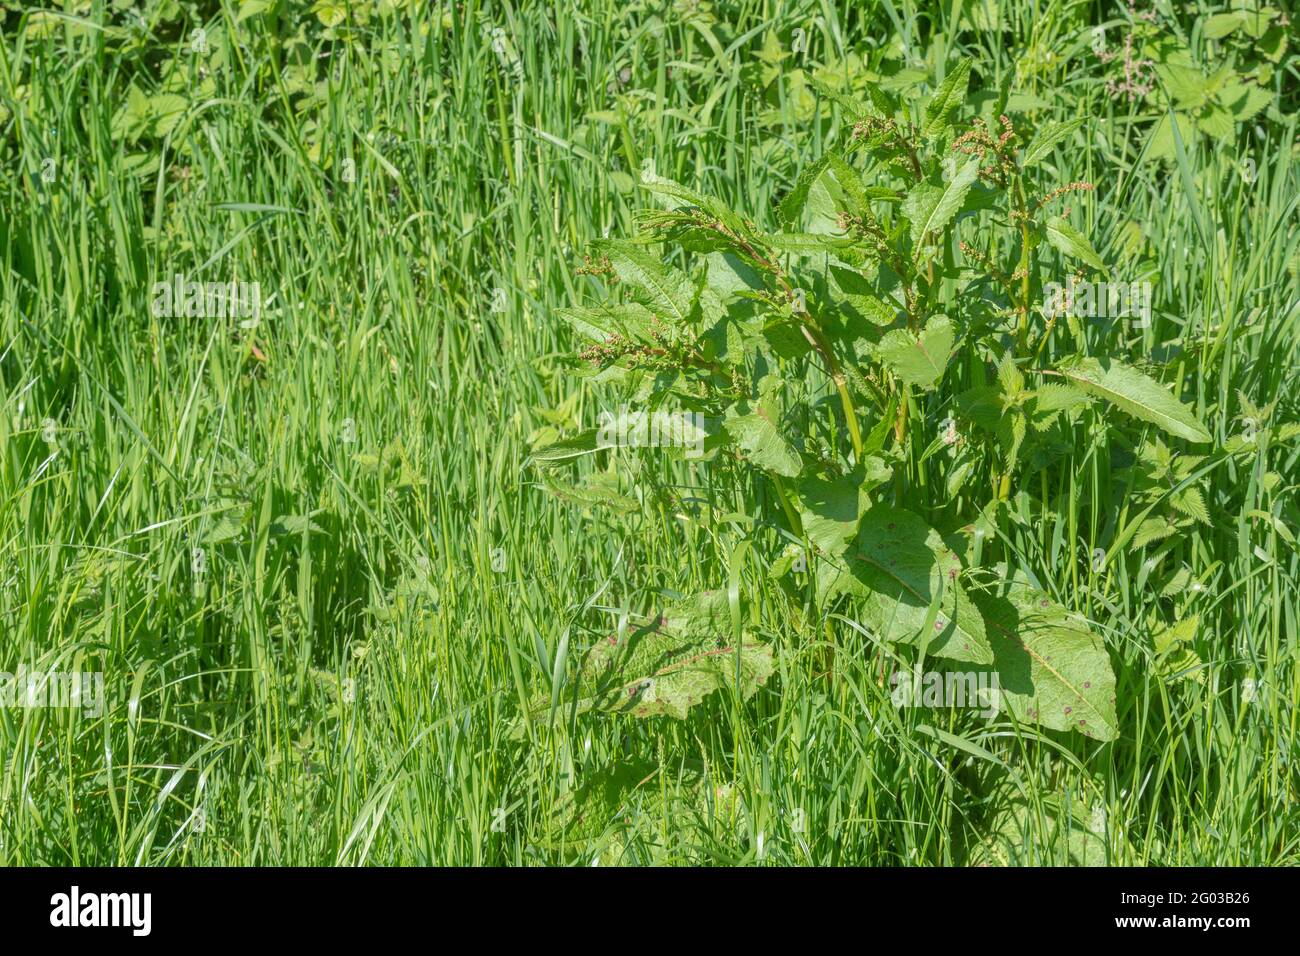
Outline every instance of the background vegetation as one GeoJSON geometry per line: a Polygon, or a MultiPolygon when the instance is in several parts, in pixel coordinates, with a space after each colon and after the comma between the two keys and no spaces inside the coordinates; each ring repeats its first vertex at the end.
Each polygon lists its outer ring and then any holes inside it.
{"type": "MultiPolygon", "coordinates": [[[[0,115],[0,667],[104,672],[106,712],[0,709],[0,861],[9,864],[312,864],[745,863],[784,864],[1293,864],[1300,862],[1296,508],[1297,333],[1300,315],[1295,27],[1283,9],[1220,3],[979,2],[450,4],[70,0],[44,8],[1,2],[0,115]],[[719,198],[768,228],[802,169],[850,131],[813,80],[860,95],[869,83],[920,101],[960,56],[973,56],[972,101],[991,104],[1010,75],[1009,115],[1028,125],[1084,116],[1081,132],[1050,160],[1056,180],[1097,185],[1070,201],[1102,258],[1127,279],[1155,284],[1152,327],[1086,326],[1082,341],[1175,383],[1215,441],[1190,453],[1176,443],[1163,473],[1085,418],[1072,433],[1088,464],[1018,479],[986,533],[997,553],[1102,632],[1117,680],[1118,739],[1103,742],[960,711],[896,710],[875,643],[849,620],[820,618],[772,582],[785,541],[755,516],[753,488],[648,450],[616,458],[675,494],[637,497],[635,509],[577,508],[548,494],[526,461],[532,450],[594,423],[601,406],[567,359],[579,344],[555,311],[583,300],[582,254],[594,238],[632,233],[644,168],[719,198]],[[753,697],[712,693],[683,720],[574,713],[565,703],[581,655],[656,595],[722,588],[775,654],[775,673],[753,697]],[[266,306],[258,323],[152,315],[150,286],[174,276],[260,282],[266,306]],[[1165,491],[1195,473],[1204,515],[1171,510],[1165,491]],[[1153,515],[1168,519],[1165,534],[1122,536],[1153,515]]],[[[907,458],[915,478],[944,482],[944,456],[921,458],[948,410],[919,407],[907,458]]],[[[576,475],[612,467],[608,456],[574,466],[576,475]]],[[[953,500],[955,526],[977,516],[953,500]]]]}

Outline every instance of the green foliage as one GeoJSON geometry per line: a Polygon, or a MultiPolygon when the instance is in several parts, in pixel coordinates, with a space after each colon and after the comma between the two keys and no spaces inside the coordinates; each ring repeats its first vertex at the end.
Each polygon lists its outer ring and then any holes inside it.
{"type": "MultiPolygon", "coordinates": [[[[675,403],[701,409],[724,424],[710,467],[752,473],[771,493],[754,502],[751,518],[804,541],[817,565],[815,595],[822,614],[838,603],[878,641],[974,665],[994,665],[1015,719],[1111,741],[1119,735],[1110,660],[1098,633],[1042,594],[986,580],[988,569],[965,564],[922,515],[995,515],[1024,466],[1027,449],[1042,452],[1044,435],[1067,439],[1091,397],[1140,423],[1151,423],[1175,438],[1206,444],[1212,437],[1193,412],[1163,385],[1111,355],[1081,354],[1052,330],[1058,316],[1035,301],[1054,265],[1052,251],[1105,275],[1108,267],[1082,229],[1049,209],[1063,194],[1091,190],[1089,183],[1055,184],[1034,170],[1081,129],[1079,119],[1026,129],[1000,114],[996,133],[982,119],[962,119],[972,63],[955,63],[927,103],[919,127],[879,90],[860,103],[840,93],[830,97],[855,119],[845,140],[805,167],[777,209],[785,231],[767,232],[743,214],[658,176],[646,185],[663,203],[637,217],[647,232],[630,241],[601,241],[594,246],[599,266],[586,270],[628,296],[566,315],[612,315],[638,302],[668,324],[688,363],[667,352],[619,352],[623,331],[604,340],[605,351],[583,353],[602,373],[619,368],[633,396],[655,407],[675,403]],[[914,485],[906,463],[916,447],[912,408],[933,390],[969,425],[960,469],[939,489],[914,485]],[[981,463],[992,469],[988,496],[971,498],[953,514],[950,501],[981,463]],[[827,407],[817,395],[829,387],[838,403],[827,407]],[[862,422],[876,422],[867,447],[862,422]],[[662,242],[662,260],[649,250],[662,242]]],[[[1190,488],[1174,499],[1184,515],[1203,517],[1204,505],[1190,488]]],[[[637,713],[684,715],[686,706],[676,698],[659,706],[637,703],[637,713]]],[[[536,451],[537,459],[569,457],[579,438],[536,451]]],[[[1119,429],[1122,422],[1103,416],[1097,425],[1119,429]]],[[[597,319],[582,319],[584,330],[603,327],[597,319]]]]}
{"type": "MultiPolygon", "coordinates": [[[[1300,858],[1297,689],[1300,273],[1295,25],[1249,2],[1133,4],[1158,18],[1130,24],[1127,4],[612,2],[543,4],[282,0],[0,0],[0,621],[0,674],[27,667],[104,673],[104,712],[0,706],[0,863],[7,865],[910,865],[1031,864],[1294,865],[1300,858]],[[176,275],[261,282],[261,324],[153,315],[150,283],[176,275]],[[1192,413],[1212,441],[1184,438],[1065,377],[1071,356],[1133,371],[1192,413]],[[1150,324],[1054,311],[1046,284],[1070,279],[1153,284],[1150,324]],[[998,709],[896,705],[890,675],[996,674],[1008,671],[998,709]],[[988,153],[950,220],[938,201],[974,154],[948,148],[979,116],[994,143],[1012,122],[1018,173],[988,153]],[[665,447],[612,448],[601,438],[656,413],[692,416],[665,447]],[[655,629],[686,594],[715,607],[706,624],[655,629]],[[982,627],[993,663],[956,659],[957,627],[982,627]],[[1070,660],[1063,686],[1028,653],[1040,643],[1070,660]],[[1146,94],[1120,93],[1128,32],[1146,94]],[[582,261],[583,243],[605,235],[627,248],[582,261]],[[1084,238],[1106,273],[1069,245],[1053,216],[1084,238]],[[1109,62],[1093,54],[1093,30],[1104,23],[1109,62]]],[[[1152,388],[1127,376],[1135,406],[1177,421],[1152,388]]]]}

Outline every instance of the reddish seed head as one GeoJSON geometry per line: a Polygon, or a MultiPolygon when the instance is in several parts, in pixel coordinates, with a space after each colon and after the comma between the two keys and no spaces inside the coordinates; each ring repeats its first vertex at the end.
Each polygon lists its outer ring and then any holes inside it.
{"type": "Polygon", "coordinates": [[[1064,709],[1064,713],[1066,714],[1070,714],[1072,712],[1072,708],[1068,706],[1067,705],[1064,709]]]}

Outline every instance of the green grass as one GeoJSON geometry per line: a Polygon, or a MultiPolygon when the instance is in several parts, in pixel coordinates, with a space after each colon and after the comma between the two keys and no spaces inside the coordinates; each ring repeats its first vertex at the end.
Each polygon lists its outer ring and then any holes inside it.
{"type": "MultiPolygon", "coordinates": [[[[811,620],[767,581],[779,535],[723,516],[745,509],[749,490],[642,453],[645,472],[709,502],[712,521],[693,524],[657,507],[622,520],[580,510],[549,496],[525,463],[535,431],[593,426],[598,396],[565,371],[574,343],[553,311],[579,300],[581,251],[592,237],[630,233],[643,162],[762,218],[837,129],[810,116],[789,74],[761,89],[763,38],[808,31],[810,63],[857,51],[872,65],[902,28],[916,69],[966,49],[1000,77],[1021,48],[1027,90],[1044,99],[1043,115],[1087,113],[1093,135],[1058,176],[1098,183],[1086,213],[1101,255],[1113,260],[1132,221],[1156,276],[1156,321],[1123,343],[1136,362],[1175,348],[1197,387],[1185,395],[1221,444],[1242,431],[1240,392],[1288,422],[1298,415],[1297,155],[1295,110],[1242,128],[1237,151],[1198,139],[1172,164],[1143,155],[1152,109],[1107,96],[1076,11],[1060,3],[1008,3],[1008,41],[952,25],[946,4],[760,3],[716,4],[715,19],[658,4],[510,5],[372,18],[347,45],[299,9],[236,21],[238,3],[200,5],[223,63],[203,77],[184,30],[149,2],[146,28],[98,0],[25,35],[8,12],[0,57],[0,668],[104,672],[106,712],[0,708],[0,862],[7,864],[501,864],[578,863],[963,864],[990,860],[1172,865],[1300,864],[1300,670],[1295,441],[1206,459],[1210,521],[1181,536],[1169,561],[1191,569],[1185,587],[1163,597],[1141,568],[1158,545],[1125,548],[1098,574],[1089,560],[1134,519],[1107,440],[1082,434],[1085,466],[1021,483],[991,545],[1104,632],[1117,678],[1121,738],[1110,745],[956,712],[896,711],[872,640],[843,619],[811,620]],[[683,721],[568,715],[565,706],[512,737],[526,703],[615,624],[612,615],[659,589],[688,592],[733,584],[757,632],[779,650],[778,672],[750,702],[715,694],[683,721]],[[178,272],[195,279],[254,279],[272,300],[258,327],[150,314],[150,284],[178,272]],[[118,115],[132,83],[152,95],[171,56],[185,114],[132,140],[118,115]],[[1195,678],[1155,664],[1152,628],[1197,613],[1195,678]],[[521,72],[503,66],[485,27],[501,26],[521,72]],[[292,86],[297,62],[323,84],[309,102],[292,86]],[[57,456],[41,434],[44,418],[56,422],[57,456]],[[1000,854],[980,848],[994,829],[1006,836],[1000,854]],[[1237,172],[1246,154],[1259,166],[1249,184],[1237,172]]],[[[1294,103],[1294,70],[1277,81],[1294,103]]]]}

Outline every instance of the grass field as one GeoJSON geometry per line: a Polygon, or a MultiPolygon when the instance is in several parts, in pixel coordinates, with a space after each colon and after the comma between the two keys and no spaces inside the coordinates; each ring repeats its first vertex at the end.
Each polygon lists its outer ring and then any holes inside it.
{"type": "MultiPolygon", "coordinates": [[[[957,865],[985,864],[1260,865],[1300,864],[1300,570],[1297,447],[1300,236],[1295,25],[1274,12],[1282,35],[1205,37],[1205,21],[1231,4],[1161,3],[1141,22],[1122,5],[1054,1],[449,4],[69,0],[41,14],[0,3],[0,621],[0,670],[103,674],[102,708],[0,707],[0,863],[11,865],[576,864],[957,865]],[[1076,464],[1018,477],[991,528],[985,559],[1019,566],[1102,635],[1116,679],[1118,737],[1110,743],[962,710],[896,709],[870,630],[777,588],[769,573],[784,544],[749,486],[702,463],[622,450],[619,465],[699,503],[689,518],[660,494],[627,514],[573,505],[547,492],[529,451],[594,424],[611,397],[572,372],[579,340],[554,312],[590,297],[581,257],[592,239],[633,234],[646,169],[722,199],[768,228],[801,170],[848,129],[808,80],[877,81],[918,103],[959,56],[974,57],[973,110],[1010,74],[1017,122],[1084,116],[1082,132],[1051,159],[1054,180],[1097,185],[1070,203],[1108,265],[1156,289],[1149,328],[1085,326],[1077,340],[1159,370],[1214,436],[1212,445],[1174,449],[1196,472],[1208,520],[1179,521],[1163,536],[1121,539],[1147,505],[1132,495],[1131,447],[1088,417],[1075,426],[1076,464]],[[775,649],[775,674],[748,700],[724,687],[681,719],[574,712],[572,673],[583,653],[661,591],[734,593],[748,627],[775,649]],[[1171,136],[1162,92],[1126,93],[1119,61],[1096,55],[1098,25],[1111,51],[1139,26],[1181,39],[1207,75],[1227,62],[1264,97],[1248,119],[1171,136]],[[261,314],[240,318],[158,314],[155,284],[255,281],[261,314]]],[[[909,475],[942,486],[941,460],[908,448],[909,475]]],[[[609,466],[606,453],[568,466],[573,477],[609,466]]],[[[957,499],[943,509],[955,527],[976,515],[957,499]]],[[[938,396],[917,418],[943,419],[938,396]]]]}

